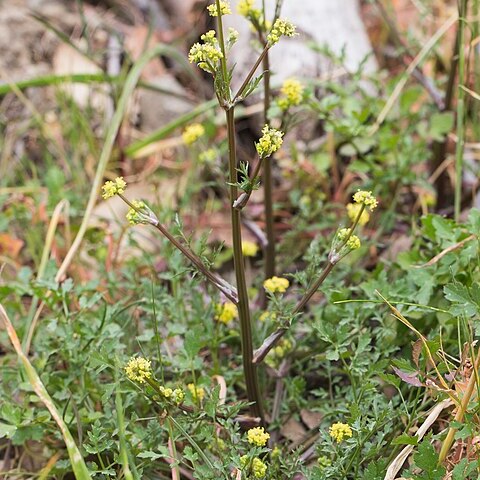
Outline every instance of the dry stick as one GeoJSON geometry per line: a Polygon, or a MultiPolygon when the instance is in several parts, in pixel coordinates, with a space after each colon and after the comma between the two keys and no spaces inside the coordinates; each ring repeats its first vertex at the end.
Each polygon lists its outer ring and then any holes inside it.
{"type": "MultiPolygon", "coordinates": [[[[157,220],[150,219],[149,224],[156,228],[164,236],[192,263],[196,266],[201,273],[205,276],[210,283],[218,289],[231,301],[236,304],[238,303],[238,299],[236,289],[225,280],[219,276],[211,272],[197,256],[180,242],[157,220]]],[[[140,213],[142,212],[134,205],[122,194],[117,194],[128,206],[137,212],[140,213]]]]}
{"type": "Polygon", "coordinates": [[[385,119],[397,100],[411,75],[416,67],[420,64],[442,36],[455,24],[458,18],[458,14],[455,13],[442,25],[428,41],[410,64],[401,78],[395,87],[393,91],[379,115],[376,121],[369,131],[370,136],[375,134],[385,119]]]}
{"type": "Polygon", "coordinates": [[[455,183],[454,206],[454,219],[458,221],[460,214],[461,206],[463,171],[463,160],[465,137],[465,91],[461,88],[465,82],[465,28],[467,8],[467,0],[461,0],[459,7],[459,42],[458,81],[457,110],[457,119],[456,117],[457,126],[456,131],[457,139],[455,155],[455,183]]]}
{"type": "MultiPolygon", "coordinates": [[[[429,180],[431,182],[435,185],[439,202],[438,206],[440,207],[444,206],[441,200],[449,198],[444,194],[447,188],[448,183],[448,178],[442,173],[446,170],[442,167],[446,164],[445,160],[447,147],[447,136],[443,141],[434,141],[432,148],[432,159],[430,163],[430,170],[432,174],[429,180]]],[[[452,110],[452,105],[454,94],[455,81],[456,77],[458,60],[459,30],[457,27],[456,35],[451,56],[450,69],[445,94],[445,105],[442,112],[447,112],[452,110]]]]}
{"type": "MultiPolygon", "coordinates": [[[[472,372],[466,389],[461,400],[461,404],[458,408],[454,418],[454,422],[458,423],[462,422],[477,383],[477,373],[480,361],[480,349],[474,362],[475,367],[472,372]]],[[[443,463],[447,456],[453,443],[457,428],[451,426],[444,441],[439,456],[439,464],[443,463]]]]}

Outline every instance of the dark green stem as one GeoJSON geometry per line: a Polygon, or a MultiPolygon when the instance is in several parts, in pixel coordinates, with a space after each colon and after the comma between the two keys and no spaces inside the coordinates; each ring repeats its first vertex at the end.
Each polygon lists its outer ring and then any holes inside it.
{"type": "Polygon", "coordinates": [[[269,48],[267,44],[264,49],[251,69],[241,86],[238,90],[234,97],[232,101],[233,105],[241,99],[242,95],[259,66],[262,62],[264,58],[267,55],[269,48]]]}
{"type": "MultiPolygon", "coordinates": [[[[158,220],[154,221],[153,220],[149,223],[158,230],[193,264],[197,267],[200,272],[205,276],[210,283],[218,289],[231,301],[236,304],[238,301],[235,289],[222,278],[209,270],[199,257],[194,254],[194,253],[175,238],[158,220]]],[[[139,213],[141,213],[123,194],[117,194],[126,204],[139,213]]]]}
{"type": "MultiPolygon", "coordinates": [[[[265,250],[265,276],[267,279],[273,277],[275,274],[275,234],[274,227],[273,204],[272,171],[272,167],[273,158],[264,165],[263,172],[264,194],[264,207],[265,215],[267,244],[265,250]]],[[[270,106],[270,83],[269,56],[267,51],[263,60],[264,78],[264,120],[265,124],[269,123],[268,113],[270,106]]]]}
{"type": "Polygon", "coordinates": [[[253,363],[253,352],[252,329],[250,315],[248,295],[245,273],[244,261],[242,251],[241,222],[240,211],[233,207],[233,203],[237,199],[238,191],[236,184],[238,180],[237,175],[236,145],[235,132],[234,108],[226,110],[227,131],[229,148],[229,166],[230,200],[234,262],[238,295],[238,302],[237,304],[240,320],[243,366],[247,392],[248,401],[253,403],[250,407],[251,415],[258,416],[263,420],[263,412],[257,374],[257,368],[253,363]]]}
{"type": "MultiPolygon", "coordinates": [[[[335,259],[331,259],[330,254],[327,262],[319,277],[311,287],[307,291],[299,301],[295,307],[291,315],[294,316],[302,311],[315,293],[320,287],[336,265],[345,255],[340,256],[335,259]]],[[[257,365],[262,362],[271,349],[276,345],[289,329],[289,327],[283,326],[276,330],[264,340],[261,346],[254,352],[253,363],[257,365]]],[[[362,206],[353,222],[345,239],[337,248],[337,252],[340,252],[352,235],[365,209],[365,205],[363,203],[362,206]]]]}

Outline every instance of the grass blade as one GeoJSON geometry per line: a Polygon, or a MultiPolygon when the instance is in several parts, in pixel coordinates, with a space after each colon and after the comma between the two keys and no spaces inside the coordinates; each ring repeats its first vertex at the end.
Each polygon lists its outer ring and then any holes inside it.
{"type": "Polygon", "coordinates": [[[68,453],[72,467],[73,472],[77,480],[88,480],[92,478],[87,468],[83,458],[68,428],[36,371],[22,350],[18,336],[3,306],[0,303],[0,316],[2,319],[11,343],[17,354],[20,362],[24,369],[30,384],[37,395],[53,417],[59,428],[63,437],[68,453]]]}

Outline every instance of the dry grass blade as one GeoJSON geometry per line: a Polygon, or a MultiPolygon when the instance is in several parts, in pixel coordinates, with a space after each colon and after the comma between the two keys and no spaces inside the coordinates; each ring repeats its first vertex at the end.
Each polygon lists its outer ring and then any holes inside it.
{"type": "MultiPolygon", "coordinates": [[[[435,421],[443,410],[451,406],[453,403],[450,399],[446,399],[435,406],[415,435],[419,442],[420,441],[435,421]]],[[[414,445],[409,445],[404,448],[401,451],[388,467],[384,480],[394,480],[397,474],[400,470],[405,461],[414,449],[414,445]]]]}
{"type": "Polygon", "coordinates": [[[153,58],[164,53],[165,45],[157,45],[142,55],[139,60],[135,63],[128,75],[121,95],[119,99],[117,108],[113,116],[107,132],[104,145],[99,160],[88,202],[86,207],[84,216],[78,232],[73,243],[59,269],[55,278],[56,281],[60,281],[66,272],[79,248],[86,232],[91,215],[97,199],[98,194],[117,134],[121,124],[130,98],[136,86],[142,71],[146,64],[153,58]]]}
{"type": "Polygon", "coordinates": [[[0,303],[0,316],[4,324],[11,343],[17,354],[20,361],[24,368],[29,381],[33,389],[42,402],[49,411],[57,424],[64,440],[68,453],[74,474],[77,480],[85,480],[92,479],[83,458],[68,428],[63,419],[61,414],[57,409],[36,371],[22,350],[18,336],[3,306],[0,303]]]}
{"type": "MultiPolygon", "coordinates": [[[[56,230],[62,213],[65,208],[66,212],[65,218],[68,219],[68,215],[69,202],[66,200],[62,200],[56,205],[49,224],[46,237],[45,244],[37,274],[37,281],[43,277],[51,251],[56,230]]],[[[22,347],[24,352],[28,355],[37,321],[39,317],[36,313],[38,302],[38,297],[34,297],[26,324],[25,329],[27,334],[23,341],[22,347]]]]}

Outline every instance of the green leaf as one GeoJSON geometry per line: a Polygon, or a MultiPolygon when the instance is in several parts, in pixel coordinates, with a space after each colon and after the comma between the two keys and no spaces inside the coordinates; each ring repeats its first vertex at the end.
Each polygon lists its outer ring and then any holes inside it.
{"type": "MultiPolygon", "coordinates": [[[[479,307],[480,305],[472,296],[469,289],[465,286],[460,284],[448,284],[444,289],[445,298],[454,304],[450,309],[450,313],[453,315],[464,315],[468,317],[471,317],[479,313],[479,307]]],[[[475,298],[479,297],[478,287],[474,289],[475,298]]]]}
{"type": "Polygon", "coordinates": [[[417,478],[419,479],[426,480],[441,480],[446,471],[444,467],[438,465],[438,456],[434,448],[430,443],[430,439],[426,438],[419,446],[417,452],[414,457],[415,465],[423,470],[423,474],[417,478]]]}
{"type": "Polygon", "coordinates": [[[7,437],[7,438],[11,438],[14,434],[16,432],[17,428],[16,426],[3,423],[0,423],[0,438],[7,437]]]}
{"type": "Polygon", "coordinates": [[[185,336],[184,342],[184,346],[186,353],[188,357],[192,358],[196,356],[200,350],[202,346],[201,334],[200,329],[196,328],[188,331],[185,336]]]}

